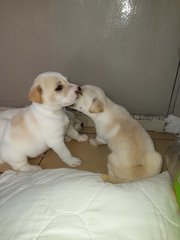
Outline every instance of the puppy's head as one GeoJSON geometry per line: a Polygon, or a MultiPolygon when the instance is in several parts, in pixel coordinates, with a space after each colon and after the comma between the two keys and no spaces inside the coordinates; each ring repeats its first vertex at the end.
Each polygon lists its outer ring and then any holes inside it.
{"type": "Polygon", "coordinates": [[[40,74],[34,81],[29,93],[29,100],[33,102],[45,105],[50,108],[55,109],[59,109],[63,107],[71,105],[76,101],[81,90],[79,86],[69,83],[67,79],[62,75],[60,73],[52,72],[45,72],[47,73],[40,74]]]}
{"type": "Polygon", "coordinates": [[[81,93],[77,101],[73,104],[73,108],[93,118],[93,117],[97,116],[98,113],[103,113],[106,107],[106,98],[105,94],[102,89],[99,88],[95,86],[90,85],[86,85],[81,87],[81,93]]]}

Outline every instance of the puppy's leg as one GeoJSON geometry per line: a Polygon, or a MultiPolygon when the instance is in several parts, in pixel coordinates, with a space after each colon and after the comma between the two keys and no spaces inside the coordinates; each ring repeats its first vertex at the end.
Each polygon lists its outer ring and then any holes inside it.
{"type": "Polygon", "coordinates": [[[7,161],[11,166],[14,170],[25,172],[32,171],[38,171],[42,169],[40,166],[30,165],[28,162],[27,158],[22,158],[20,162],[20,158],[18,158],[17,162],[14,158],[13,161],[7,161]]]}
{"type": "Polygon", "coordinates": [[[78,134],[80,133],[76,130],[75,129],[71,124],[70,124],[68,128],[67,133],[66,133],[68,137],[70,137],[78,141],[78,142],[82,142],[87,141],[88,137],[87,135],[83,134],[78,134]]]}
{"type": "Polygon", "coordinates": [[[65,142],[69,142],[73,139],[72,138],[66,135],[65,136],[64,140],[65,142]]]}
{"type": "Polygon", "coordinates": [[[96,147],[100,145],[106,144],[105,141],[104,142],[101,138],[100,139],[97,135],[96,138],[93,138],[89,140],[89,143],[94,146],[96,147]]]}
{"type": "Polygon", "coordinates": [[[72,156],[70,152],[66,146],[64,142],[64,139],[62,139],[58,141],[53,141],[52,143],[52,141],[48,143],[48,146],[54,150],[62,160],[63,161],[68,165],[72,167],[76,167],[80,165],[81,165],[81,160],[78,158],[72,156]]]}
{"type": "Polygon", "coordinates": [[[108,155],[108,160],[107,164],[108,172],[107,178],[103,177],[105,178],[105,181],[112,183],[123,183],[132,182],[134,180],[131,176],[131,172],[129,168],[127,163],[120,160],[118,156],[114,153],[113,152],[108,155]]]}

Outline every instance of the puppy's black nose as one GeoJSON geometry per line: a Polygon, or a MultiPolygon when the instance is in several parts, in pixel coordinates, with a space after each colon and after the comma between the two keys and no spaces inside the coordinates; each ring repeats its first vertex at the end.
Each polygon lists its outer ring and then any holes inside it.
{"type": "Polygon", "coordinates": [[[78,89],[76,90],[76,94],[81,94],[81,89],[78,85],[78,89]]]}

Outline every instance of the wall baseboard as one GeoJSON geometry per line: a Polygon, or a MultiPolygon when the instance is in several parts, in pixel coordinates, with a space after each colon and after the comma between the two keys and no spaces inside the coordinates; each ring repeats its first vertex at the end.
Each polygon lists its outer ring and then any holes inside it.
{"type": "MultiPolygon", "coordinates": [[[[165,116],[151,115],[133,114],[132,113],[132,117],[140,123],[145,129],[149,131],[164,132],[165,121],[165,116]]],[[[94,124],[92,120],[88,117],[81,113],[77,112],[75,112],[75,114],[79,120],[80,119],[84,124],[84,126],[90,127],[94,127],[94,124]]]]}
{"type": "MultiPolygon", "coordinates": [[[[145,129],[149,131],[164,132],[165,120],[164,122],[165,116],[151,115],[136,114],[132,114],[132,117],[140,123],[145,129]]],[[[89,127],[94,127],[94,123],[93,122],[90,118],[83,114],[75,111],[73,111],[76,117],[84,123],[84,126],[89,127]]],[[[7,110],[12,108],[10,107],[0,107],[0,111],[2,111],[7,110]]]]}
{"type": "Polygon", "coordinates": [[[132,115],[134,119],[138,121],[145,129],[151,131],[164,132],[165,122],[165,116],[151,115],[134,114],[132,115]]]}

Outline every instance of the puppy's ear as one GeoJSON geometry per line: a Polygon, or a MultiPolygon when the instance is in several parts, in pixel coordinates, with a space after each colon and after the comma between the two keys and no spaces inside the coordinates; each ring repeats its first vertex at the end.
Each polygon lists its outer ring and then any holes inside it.
{"type": "Polygon", "coordinates": [[[31,88],[31,89],[28,95],[28,99],[32,102],[40,103],[41,104],[43,103],[42,94],[42,88],[38,85],[36,86],[31,88]]]}
{"type": "Polygon", "coordinates": [[[102,102],[96,98],[94,98],[90,107],[89,110],[90,113],[99,113],[104,111],[104,106],[102,102]]]}

